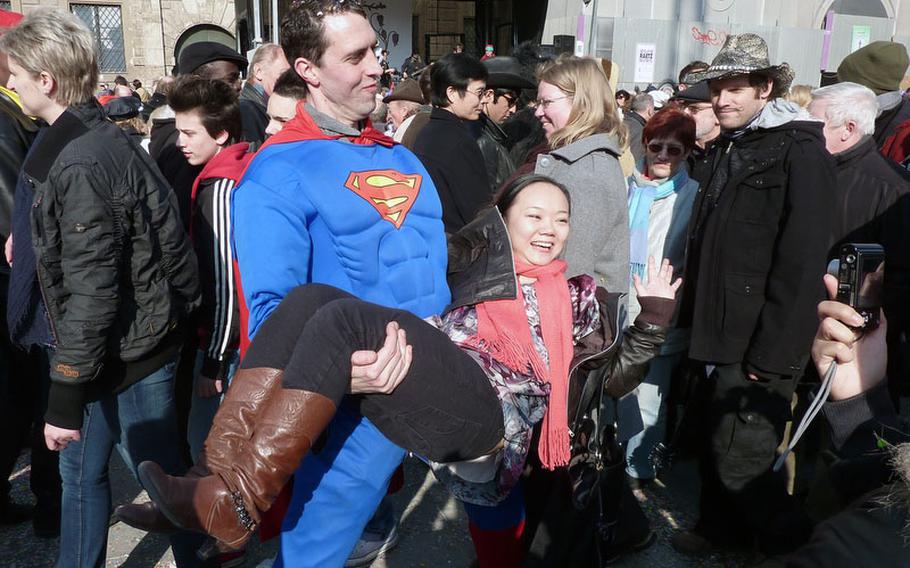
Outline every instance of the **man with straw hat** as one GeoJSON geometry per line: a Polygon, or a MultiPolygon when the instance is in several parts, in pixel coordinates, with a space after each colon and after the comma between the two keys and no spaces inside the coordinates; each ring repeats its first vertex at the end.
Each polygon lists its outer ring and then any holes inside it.
{"type": "Polygon", "coordinates": [[[749,33],[729,37],[709,68],[687,75],[688,85],[708,80],[712,105],[723,132],[706,157],[710,166],[693,208],[680,327],[692,326],[690,358],[704,363],[708,375],[703,411],[707,449],[703,454],[700,517],[695,529],[677,534],[672,543],[678,551],[695,554],[708,552],[714,545],[749,544],[757,537],[764,552],[773,552],[775,519],[786,503],[786,479],[770,470],[788,419],[794,386],[806,363],[816,323],[815,307],[823,297],[822,281],[829,237],[830,199],[826,194],[836,182],[833,162],[826,151],[822,127],[803,110],[782,99],[795,75],[787,64],[771,65],[767,45],[761,37],[749,33]]]}

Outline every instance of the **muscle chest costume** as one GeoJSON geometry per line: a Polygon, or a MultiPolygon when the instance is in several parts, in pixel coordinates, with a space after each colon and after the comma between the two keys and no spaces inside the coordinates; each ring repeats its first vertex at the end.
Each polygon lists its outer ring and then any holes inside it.
{"type": "MultiPolygon", "coordinates": [[[[241,317],[250,338],[287,293],[298,285],[314,282],[330,284],[370,302],[410,311],[422,318],[442,311],[451,299],[446,281],[447,254],[440,202],[431,179],[417,157],[368,126],[359,134],[300,104],[295,118],[280,132],[267,141],[248,168],[232,200],[233,249],[243,295],[241,317]],[[311,113],[324,123],[321,131],[311,113]]],[[[386,490],[390,476],[406,452],[392,443],[357,412],[355,399],[342,406],[329,429],[325,447],[304,459],[295,475],[293,496],[283,522],[281,551],[274,566],[342,566],[386,490]]]]}

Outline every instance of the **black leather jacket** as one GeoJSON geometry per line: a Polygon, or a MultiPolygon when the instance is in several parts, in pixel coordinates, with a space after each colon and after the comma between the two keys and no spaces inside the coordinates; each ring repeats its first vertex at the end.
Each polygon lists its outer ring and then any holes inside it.
{"type": "Polygon", "coordinates": [[[481,131],[477,142],[484,160],[488,178],[491,184],[491,189],[494,194],[503,183],[514,171],[516,167],[506,147],[508,137],[504,130],[492,120],[484,114],[480,115],[481,131]]]}
{"type": "MultiPolygon", "coordinates": [[[[0,91],[0,242],[5,242],[11,231],[12,208],[18,176],[28,150],[39,128],[32,120],[25,116],[17,104],[0,91]]],[[[0,255],[0,270],[8,271],[5,256],[0,255]]]]}
{"type": "Polygon", "coordinates": [[[200,302],[196,258],[180,222],[175,196],[150,157],[113,123],[106,119],[100,106],[94,101],[70,107],[59,117],[23,166],[24,177],[34,190],[31,225],[32,239],[38,263],[37,275],[57,347],[51,356],[50,373],[55,386],[77,387],[98,378],[103,368],[116,362],[138,362],[152,354],[175,329],[183,316],[200,302]]]}
{"type": "MultiPolygon", "coordinates": [[[[625,327],[625,311],[620,300],[625,294],[613,293],[597,288],[602,324],[595,332],[585,337],[576,347],[570,370],[568,415],[570,425],[580,416],[578,405],[585,382],[592,376],[602,381],[604,395],[611,397],[620,397],[632,391],[643,380],[649,361],[660,352],[675,305],[675,300],[641,297],[642,309],[633,326],[625,327]]],[[[448,279],[453,301],[448,309],[500,299],[514,299],[518,293],[509,239],[504,222],[497,209],[491,207],[449,239],[449,256],[448,279]]]]}

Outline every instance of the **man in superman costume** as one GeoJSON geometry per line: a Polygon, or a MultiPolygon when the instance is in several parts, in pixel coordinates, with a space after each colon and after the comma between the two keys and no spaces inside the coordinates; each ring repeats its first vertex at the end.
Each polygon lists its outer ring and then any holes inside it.
{"type": "MultiPolygon", "coordinates": [[[[451,298],[445,279],[446,251],[440,203],[429,175],[414,155],[372,129],[366,120],[373,108],[381,69],[372,53],[376,35],[358,4],[319,0],[300,3],[291,9],[282,25],[282,46],[293,66],[310,87],[309,105],[299,105],[297,116],[265,144],[249,167],[233,197],[234,251],[238,265],[248,333],[251,338],[288,292],[299,285],[314,282],[329,284],[373,303],[409,310],[422,318],[442,311],[451,298]],[[321,34],[321,41],[314,41],[313,34],[321,34]]],[[[293,495],[283,523],[281,550],[275,566],[342,566],[386,490],[389,479],[406,452],[392,443],[356,411],[356,399],[340,407],[321,450],[309,454],[296,471],[293,495]]]]}
{"type": "MultiPolygon", "coordinates": [[[[282,47],[295,70],[309,86],[309,104],[299,103],[296,116],[265,143],[248,167],[232,199],[233,252],[240,284],[241,328],[248,332],[242,351],[287,294],[307,282],[328,284],[376,304],[408,310],[422,318],[442,311],[451,299],[445,278],[447,258],[441,206],[433,182],[415,155],[373,129],[366,119],[373,110],[381,68],[371,52],[377,38],[358,2],[347,0],[307,0],[294,5],[281,23],[282,47]]],[[[344,564],[405,454],[357,411],[357,396],[351,396],[336,412],[306,402],[287,404],[285,413],[274,411],[303,391],[281,388],[287,345],[257,345],[257,358],[245,356],[219,409],[201,457],[188,476],[242,469],[247,482],[260,487],[278,471],[294,474],[293,493],[282,524],[281,549],[275,566],[339,567],[344,564]],[[292,445],[312,442],[295,433],[333,413],[327,433],[301,463],[284,463],[292,445]]],[[[388,354],[404,348],[402,337],[392,332],[378,352],[356,352],[352,358],[352,393],[387,392],[382,381],[372,383],[368,377],[386,374],[390,365],[388,354]]],[[[243,527],[244,536],[228,546],[239,548],[259,525],[265,527],[280,505],[261,518],[280,488],[270,487],[253,511],[229,510],[210,522],[243,527]]],[[[153,504],[124,508],[117,515],[132,525],[151,529],[162,517],[153,504]]],[[[270,325],[287,326],[289,341],[297,337],[292,322],[271,320],[270,325]]]]}

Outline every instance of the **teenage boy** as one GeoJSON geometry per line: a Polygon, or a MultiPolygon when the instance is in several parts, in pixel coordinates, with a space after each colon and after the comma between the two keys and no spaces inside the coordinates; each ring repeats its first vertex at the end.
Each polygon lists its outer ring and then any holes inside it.
{"type": "Polygon", "coordinates": [[[187,76],[179,78],[169,98],[178,132],[177,146],[191,165],[204,167],[192,187],[191,200],[190,236],[199,262],[202,303],[197,319],[200,342],[194,376],[194,389],[188,429],[188,439],[194,462],[198,458],[221,398],[237,366],[240,329],[234,271],[230,250],[231,221],[230,210],[230,195],[252,155],[248,153],[249,143],[239,141],[242,131],[240,107],[236,92],[225,82],[187,76]]]}

